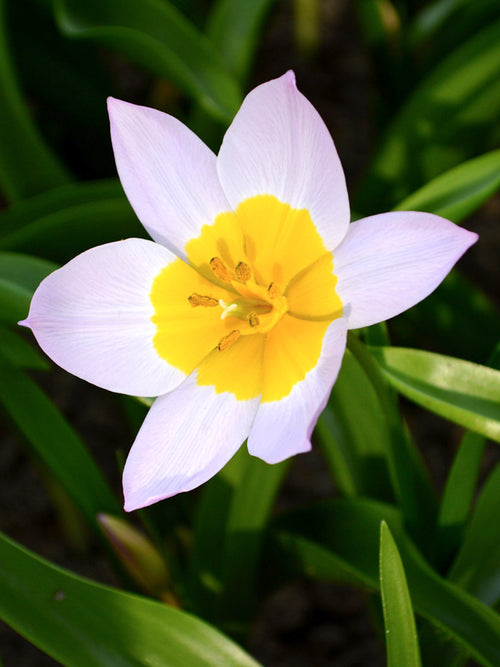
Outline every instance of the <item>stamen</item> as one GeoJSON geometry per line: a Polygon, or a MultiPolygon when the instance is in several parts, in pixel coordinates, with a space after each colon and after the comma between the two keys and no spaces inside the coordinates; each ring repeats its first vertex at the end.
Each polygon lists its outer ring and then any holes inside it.
{"type": "Polygon", "coordinates": [[[230,347],[240,336],[240,330],[233,330],[227,335],[222,338],[219,342],[217,347],[219,351],[224,351],[230,347]]]}
{"type": "Polygon", "coordinates": [[[241,261],[236,265],[235,271],[235,276],[237,281],[242,283],[246,283],[251,277],[251,270],[249,266],[245,262],[241,261]]]}
{"type": "Polygon", "coordinates": [[[193,307],[200,306],[209,307],[213,307],[219,305],[219,301],[215,298],[208,296],[203,295],[196,293],[194,293],[188,297],[188,300],[193,307]]]}
{"type": "Polygon", "coordinates": [[[210,267],[214,273],[221,281],[226,282],[231,282],[233,279],[233,277],[226,267],[222,260],[217,257],[213,257],[209,263],[210,267]]]}
{"type": "Polygon", "coordinates": [[[278,288],[274,282],[271,282],[268,287],[267,290],[268,296],[271,300],[280,296],[280,292],[278,288]]]}
{"type": "Polygon", "coordinates": [[[248,321],[251,327],[254,327],[259,325],[260,321],[256,313],[250,313],[248,316],[248,321]]]}

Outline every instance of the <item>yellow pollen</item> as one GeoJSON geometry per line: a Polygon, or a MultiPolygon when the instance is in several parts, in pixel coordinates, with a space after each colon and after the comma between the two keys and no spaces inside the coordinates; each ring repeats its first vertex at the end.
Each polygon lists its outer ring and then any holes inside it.
{"type": "Polygon", "coordinates": [[[249,265],[242,261],[237,264],[235,271],[235,276],[237,281],[242,283],[246,283],[251,277],[251,271],[249,265]]]}
{"type": "Polygon", "coordinates": [[[199,306],[208,307],[214,307],[219,305],[219,301],[215,298],[208,296],[203,295],[196,293],[192,293],[188,298],[188,300],[193,307],[199,306]]]}
{"type": "Polygon", "coordinates": [[[270,299],[274,299],[280,296],[280,292],[278,288],[274,282],[271,282],[268,287],[267,290],[268,296],[270,299]]]}
{"type": "Polygon", "coordinates": [[[259,325],[260,321],[258,317],[255,313],[250,313],[248,316],[248,321],[251,327],[254,327],[259,325]]]}
{"type": "Polygon", "coordinates": [[[240,336],[240,330],[233,330],[227,335],[222,338],[219,342],[217,347],[219,351],[224,351],[228,349],[240,336]]]}
{"type": "Polygon", "coordinates": [[[223,261],[218,257],[213,257],[209,263],[210,267],[214,273],[221,281],[226,282],[231,282],[233,279],[233,277],[226,267],[223,261]]]}

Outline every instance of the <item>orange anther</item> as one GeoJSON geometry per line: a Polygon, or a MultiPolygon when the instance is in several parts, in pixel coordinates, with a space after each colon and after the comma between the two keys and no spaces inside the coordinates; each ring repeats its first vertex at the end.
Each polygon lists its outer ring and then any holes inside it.
{"type": "Polygon", "coordinates": [[[224,351],[230,347],[240,336],[240,330],[232,330],[229,334],[225,336],[219,341],[218,346],[219,351],[224,351]]]}
{"type": "Polygon", "coordinates": [[[267,290],[268,295],[271,300],[280,296],[280,292],[278,288],[274,282],[271,282],[268,287],[267,290]]]}
{"type": "Polygon", "coordinates": [[[224,263],[219,257],[215,257],[210,260],[209,266],[214,273],[221,281],[226,282],[232,282],[233,278],[232,274],[229,272],[224,263]]]}
{"type": "Polygon", "coordinates": [[[217,299],[209,296],[201,295],[197,293],[194,293],[188,297],[188,300],[193,307],[200,306],[209,307],[213,307],[219,305],[219,303],[217,299]]]}
{"type": "Polygon", "coordinates": [[[237,281],[242,283],[246,283],[251,277],[251,270],[249,266],[245,262],[241,261],[237,265],[235,269],[235,276],[237,281]]]}
{"type": "Polygon", "coordinates": [[[253,327],[258,326],[260,322],[259,318],[256,313],[250,313],[248,316],[248,321],[251,327],[253,327]]]}

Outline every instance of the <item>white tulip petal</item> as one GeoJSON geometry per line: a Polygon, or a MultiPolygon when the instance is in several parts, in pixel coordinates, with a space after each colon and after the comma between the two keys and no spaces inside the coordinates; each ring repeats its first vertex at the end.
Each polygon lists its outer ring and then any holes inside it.
{"type": "Polygon", "coordinates": [[[277,463],[293,455],[311,450],[310,438],[317,420],[328,400],[332,387],[336,380],[345,353],[347,325],[342,317],[331,323],[325,334],[320,357],[317,364],[302,381],[297,383],[289,395],[279,401],[265,402],[260,405],[248,438],[248,449],[251,454],[259,457],[268,463],[277,463]]]}
{"type": "Polygon", "coordinates": [[[215,155],[196,135],[177,119],[159,111],[109,98],[108,105],[114,154],[121,182],[127,196],[138,217],[152,238],[169,248],[185,260],[184,246],[188,241],[199,236],[202,226],[213,223],[217,214],[231,210],[218,180],[215,155]]]}
{"type": "Polygon", "coordinates": [[[344,306],[344,315],[348,318],[349,330],[371,325],[395,316],[424,299],[439,285],[462,255],[477,239],[477,235],[435,215],[417,212],[393,212],[365,218],[351,224],[344,240],[334,253],[334,272],[338,279],[336,290],[344,306]]]}
{"type": "Polygon", "coordinates": [[[247,401],[239,401],[229,392],[217,393],[213,387],[196,385],[196,372],[175,390],[157,399],[146,417],[128,457],[124,470],[123,481],[126,511],[132,511],[176,494],[194,489],[215,475],[233,456],[246,438],[258,406],[258,398],[247,401]]]}
{"type": "Polygon", "coordinates": [[[290,71],[281,77],[259,86],[248,94],[225,135],[217,161],[219,177],[229,202],[235,208],[244,200],[255,195],[270,194],[294,208],[307,209],[323,240],[327,250],[333,250],[344,237],[350,218],[348,198],[343,170],[332,139],[323,121],[312,105],[296,88],[294,74],[290,71]]]}
{"type": "Polygon", "coordinates": [[[164,267],[176,258],[169,250],[151,241],[139,239],[129,239],[96,247],[81,254],[43,280],[33,297],[28,318],[22,324],[31,328],[42,350],[61,367],[82,379],[109,390],[138,396],[155,396],[171,390],[185,379],[185,374],[167,364],[156,352],[152,343],[156,328],[151,320],[153,307],[149,296],[154,279],[164,267]]]}

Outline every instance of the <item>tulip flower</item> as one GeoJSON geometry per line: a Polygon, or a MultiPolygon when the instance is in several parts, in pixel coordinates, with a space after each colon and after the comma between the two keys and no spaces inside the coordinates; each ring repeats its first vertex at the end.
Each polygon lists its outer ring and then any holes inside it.
{"type": "Polygon", "coordinates": [[[89,249],[46,278],[35,292],[27,321],[43,350],[59,365],[81,378],[112,391],[141,396],[157,396],[132,446],[124,471],[125,510],[132,510],[197,487],[219,472],[248,437],[248,452],[272,464],[311,448],[311,434],[339,372],[346,345],[346,330],[368,326],[399,314],[432,293],[477,236],[436,215],[416,212],[391,212],[350,222],[349,202],[342,168],[331,136],[316,110],[296,88],[294,74],[289,72],[250,91],[226,133],[217,156],[183,124],[168,114],[113,99],[109,100],[112,142],[121,183],[138,217],[153,240],[129,239],[89,249]]]}

